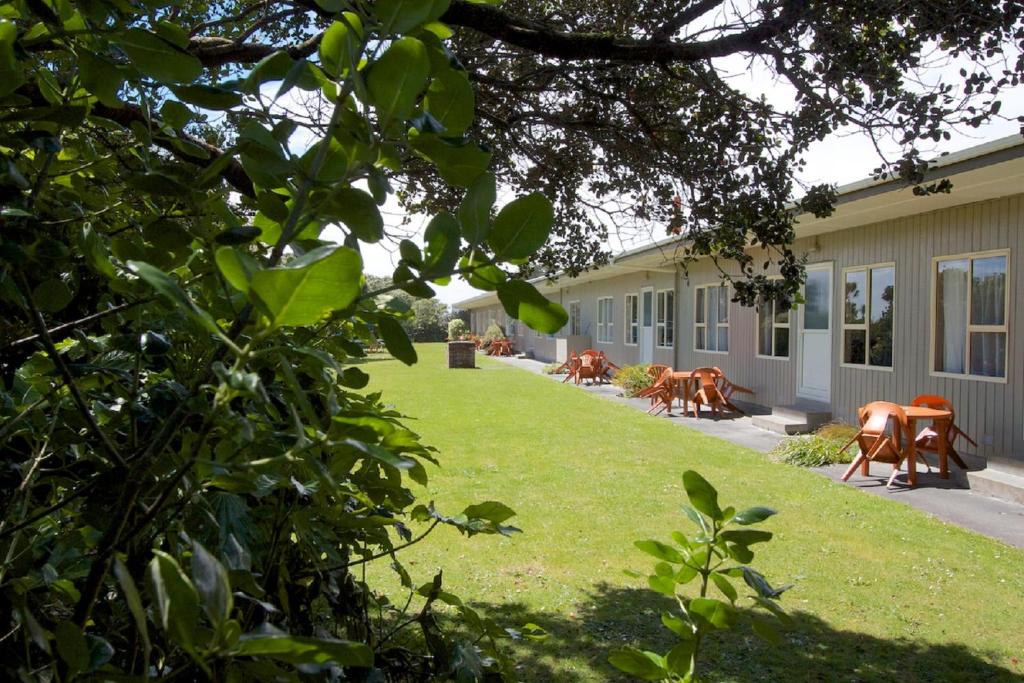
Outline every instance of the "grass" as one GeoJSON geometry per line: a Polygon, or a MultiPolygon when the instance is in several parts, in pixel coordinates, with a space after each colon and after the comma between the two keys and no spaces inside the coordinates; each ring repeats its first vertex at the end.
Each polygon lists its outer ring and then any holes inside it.
{"type": "Polygon", "coordinates": [[[416,581],[425,582],[442,567],[447,588],[512,628],[535,622],[552,634],[545,642],[516,645],[523,681],[621,681],[605,660],[610,649],[627,641],[662,650],[668,641],[657,617],[666,603],[622,570],[649,570],[648,560],[631,544],[642,537],[668,540],[671,530],[687,528],[679,506],[685,499],[680,477],[686,469],[697,469],[719,489],[722,505],[769,505],[780,512],[764,527],[776,533],[773,542],[757,547],[755,565],[775,584],[796,583],[782,603],[796,618],[783,646],[771,649],[749,634],[710,642],[705,679],[719,681],[940,681],[1017,680],[1024,675],[1024,572],[1024,552],[942,522],[904,505],[863,493],[803,469],[769,461],[766,456],[701,434],[496,361],[480,358],[478,370],[447,370],[442,345],[420,345],[420,363],[409,369],[392,360],[372,363],[370,390],[382,390],[386,400],[414,419],[407,424],[440,450],[443,468],[433,470],[424,498],[453,513],[472,502],[499,500],[518,510],[514,523],[525,532],[512,538],[462,537],[446,528],[402,554],[416,581]]]}

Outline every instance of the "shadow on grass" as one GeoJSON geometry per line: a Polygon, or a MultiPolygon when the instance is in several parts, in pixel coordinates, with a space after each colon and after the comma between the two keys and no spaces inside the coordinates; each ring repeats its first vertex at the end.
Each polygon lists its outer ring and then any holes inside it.
{"type": "MultiPolygon", "coordinates": [[[[817,616],[804,612],[790,612],[794,623],[784,631],[785,644],[775,647],[766,644],[748,630],[717,635],[708,641],[702,661],[702,680],[709,681],[1021,681],[1024,677],[990,662],[957,643],[938,645],[903,639],[886,640],[856,632],[836,630],[817,616]]],[[[595,679],[613,681],[630,681],[607,663],[608,654],[617,647],[628,644],[663,653],[672,647],[674,636],[660,624],[660,613],[673,607],[673,602],[646,589],[627,589],[599,583],[585,601],[566,613],[533,611],[520,603],[477,603],[473,605],[505,626],[516,628],[531,622],[544,628],[550,636],[542,642],[525,641],[516,645],[515,656],[522,681],[557,681],[569,683],[595,679]]]]}

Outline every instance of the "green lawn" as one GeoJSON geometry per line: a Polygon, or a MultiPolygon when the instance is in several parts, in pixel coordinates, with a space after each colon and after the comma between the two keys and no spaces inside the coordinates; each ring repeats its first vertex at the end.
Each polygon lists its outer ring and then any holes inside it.
{"type": "Polygon", "coordinates": [[[780,512],[765,525],[776,538],[758,549],[755,565],[775,584],[796,583],[782,603],[797,618],[784,646],[771,649],[749,634],[713,642],[707,654],[707,680],[952,681],[1011,680],[1024,675],[1024,552],[928,517],[911,508],[839,485],[811,472],[770,462],[762,455],[698,433],[489,359],[478,358],[478,370],[447,370],[442,345],[420,345],[420,363],[411,369],[390,360],[367,364],[372,389],[412,418],[408,424],[441,452],[442,468],[433,470],[425,498],[435,500],[440,510],[455,512],[472,501],[499,500],[514,508],[523,533],[512,538],[462,537],[447,528],[402,554],[416,580],[426,582],[440,566],[449,589],[511,627],[534,621],[552,634],[544,643],[527,643],[518,650],[523,680],[591,681],[620,679],[606,661],[608,650],[627,641],[661,649],[667,632],[657,621],[665,603],[622,570],[649,570],[650,562],[631,543],[640,538],[668,539],[672,529],[689,529],[679,507],[685,500],[680,474],[692,467],[718,487],[723,505],[769,505],[780,512]]]}

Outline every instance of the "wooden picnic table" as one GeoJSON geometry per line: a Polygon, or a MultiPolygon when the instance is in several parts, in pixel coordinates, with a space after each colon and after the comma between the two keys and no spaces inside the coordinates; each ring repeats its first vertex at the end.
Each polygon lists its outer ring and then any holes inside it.
{"type": "Polygon", "coordinates": [[[488,355],[497,356],[512,356],[511,341],[507,339],[500,340],[493,340],[488,349],[488,355]]]}
{"type": "MultiPolygon", "coordinates": [[[[916,423],[918,419],[931,420],[934,426],[934,431],[939,435],[938,442],[939,470],[941,479],[949,479],[948,458],[950,446],[947,435],[953,415],[950,411],[920,406],[901,406],[906,415],[908,424],[907,447],[908,484],[912,486],[916,485],[916,451],[915,436],[917,432],[916,423]]],[[[867,460],[862,466],[862,473],[867,475],[867,460]]]]}

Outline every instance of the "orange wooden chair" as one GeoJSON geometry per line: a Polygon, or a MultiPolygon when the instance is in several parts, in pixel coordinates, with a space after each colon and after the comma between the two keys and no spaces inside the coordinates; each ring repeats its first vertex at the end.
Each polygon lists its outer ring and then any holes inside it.
{"type": "Polygon", "coordinates": [[[718,375],[718,379],[716,384],[723,399],[726,405],[729,409],[742,415],[747,414],[737,406],[730,400],[735,393],[744,393],[754,395],[753,391],[745,387],[737,385],[731,382],[718,366],[712,368],[718,375]]]}
{"type": "MultiPolygon", "coordinates": [[[[650,364],[647,368],[647,372],[653,383],[657,383],[665,371],[666,370],[672,370],[669,366],[658,364],[650,364]]],[[[656,402],[656,398],[652,396],[651,400],[652,408],[656,402]]]]}
{"type": "MultiPolygon", "coordinates": [[[[958,437],[962,437],[977,449],[977,443],[955,424],[955,411],[951,402],[941,396],[933,395],[920,395],[912,400],[911,405],[949,411],[952,415],[946,435],[947,443],[947,454],[963,469],[967,469],[966,464],[954,448],[954,443],[958,437]]],[[[915,445],[918,450],[939,453],[939,435],[932,426],[923,428],[915,438],[915,445]]],[[[923,459],[929,472],[931,467],[923,457],[923,459]]]]}
{"type": "Polygon", "coordinates": [[[664,410],[668,416],[672,415],[671,409],[675,394],[674,382],[672,378],[672,369],[666,367],[654,384],[640,391],[636,396],[640,398],[649,398],[651,401],[651,406],[647,413],[658,414],[664,410]]]}
{"type": "Polygon", "coordinates": [[[599,355],[593,354],[585,353],[579,357],[579,366],[576,373],[576,385],[580,384],[585,379],[590,379],[592,384],[600,380],[601,366],[599,355]]]}
{"type": "Polygon", "coordinates": [[[718,387],[718,378],[721,374],[713,368],[696,368],[691,374],[697,385],[697,390],[692,398],[693,406],[692,410],[695,417],[699,417],[701,405],[707,404],[712,411],[712,415],[717,421],[722,410],[728,408],[728,404],[718,387]]]}
{"type": "Polygon", "coordinates": [[[907,418],[903,409],[895,404],[877,400],[868,404],[858,411],[861,428],[851,440],[841,448],[840,453],[856,442],[860,451],[842,477],[842,481],[847,481],[858,467],[862,467],[862,474],[868,476],[870,462],[883,462],[892,464],[893,470],[886,487],[891,487],[900,470],[900,466],[906,458],[906,453],[901,440],[908,430],[907,418]]]}

